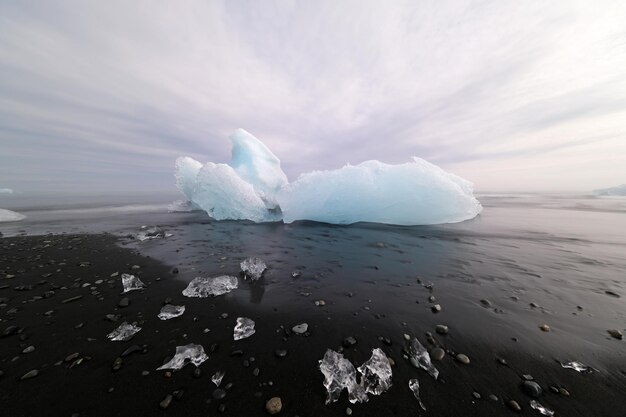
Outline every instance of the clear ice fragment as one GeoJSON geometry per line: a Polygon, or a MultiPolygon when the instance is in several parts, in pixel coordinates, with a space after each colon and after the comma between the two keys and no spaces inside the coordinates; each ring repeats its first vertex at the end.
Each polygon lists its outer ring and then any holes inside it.
{"type": "Polygon", "coordinates": [[[225,374],[225,372],[224,371],[217,371],[211,378],[212,381],[218,388],[225,374]]]}
{"type": "Polygon", "coordinates": [[[554,416],[555,412],[545,407],[535,400],[531,400],[530,403],[531,408],[532,408],[539,411],[542,415],[550,417],[554,416]]]}
{"type": "Polygon", "coordinates": [[[145,284],[137,277],[133,275],[124,273],[121,278],[123,286],[123,294],[131,291],[140,289],[145,288],[145,284]]]}
{"type": "Polygon", "coordinates": [[[185,305],[180,306],[167,304],[162,307],[158,316],[161,320],[166,320],[180,316],[185,312],[185,305]]]}
{"type": "Polygon", "coordinates": [[[225,275],[213,278],[203,277],[196,277],[190,282],[185,290],[183,290],[182,294],[188,297],[196,297],[203,298],[225,294],[238,287],[238,281],[237,277],[225,275]]]}
{"type": "Polygon", "coordinates": [[[579,362],[575,361],[571,361],[569,362],[565,362],[561,363],[562,368],[571,369],[583,373],[590,373],[592,372],[592,368],[579,362]]]}
{"type": "Polygon", "coordinates": [[[131,339],[135,334],[142,329],[136,325],[132,324],[128,324],[127,322],[123,322],[120,326],[106,336],[113,341],[127,341],[131,339]]]}
{"type": "Polygon", "coordinates": [[[364,389],[356,380],[356,370],[352,363],[343,357],[343,355],[328,348],[323,359],[319,361],[319,367],[325,378],[323,384],[327,391],[326,405],[338,400],[344,388],[348,390],[350,403],[363,402],[367,402],[368,398],[364,389]]]}
{"type": "Polygon", "coordinates": [[[410,389],[413,393],[415,397],[418,401],[421,408],[425,411],[426,411],[426,409],[420,398],[419,389],[420,388],[418,379],[410,379],[409,382],[409,387],[410,389]]]}
{"type": "Polygon", "coordinates": [[[241,270],[244,274],[246,278],[249,278],[254,281],[260,278],[267,267],[265,263],[261,259],[257,257],[252,257],[245,260],[240,263],[241,270]]]}
{"type": "Polygon", "coordinates": [[[429,354],[425,347],[420,343],[418,339],[414,337],[407,345],[406,350],[410,358],[414,359],[422,369],[429,373],[436,380],[440,372],[433,366],[429,354]]]}
{"type": "Polygon", "coordinates": [[[158,370],[169,369],[180,369],[190,362],[197,367],[202,363],[208,359],[208,357],[205,353],[202,345],[192,343],[184,346],[177,346],[175,355],[169,362],[156,369],[158,370]]]}
{"type": "Polygon", "coordinates": [[[234,335],[233,333],[234,340],[238,340],[250,337],[255,333],[255,322],[248,318],[242,317],[238,317],[236,325],[234,329],[234,335]]]}
{"type": "Polygon", "coordinates": [[[388,390],[392,384],[391,379],[392,375],[392,371],[390,363],[384,352],[378,348],[372,350],[371,358],[356,369],[362,374],[361,383],[366,392],[376,395],[379,395],[388,390]]]}
{"type": "Polygon", "coordinates": [[[141,241],[164,238],[166,235],[162,228],[158,226],[152,226],[154,227],[149,227],[144,229],[138,233],[137,232],[136,239],[141,241]]]}

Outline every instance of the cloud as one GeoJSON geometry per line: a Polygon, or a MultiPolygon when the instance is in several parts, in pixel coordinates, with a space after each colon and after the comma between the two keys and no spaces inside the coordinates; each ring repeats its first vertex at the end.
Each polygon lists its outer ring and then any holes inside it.
{"type": "Polygon", "coordinates": [[[626,181],[626,101],[626,25],[626,4],[619,1],[561,2],[440,1],[396,1],[384,4],[376,1],[310,2],[197,1],[171,2],[24,1],[0,3],[0,181],[20,190],[98,191],[173,189],[173,160],[183,154],[200,160],[227,161],[230,149],[227,136],[240,126],[258,136],[280,157],[290,179],[310,169],[330,169],[372,158],[394,163],[406,161],[415,154],[474,181],[480,190],[593,189],[626,181]]]}

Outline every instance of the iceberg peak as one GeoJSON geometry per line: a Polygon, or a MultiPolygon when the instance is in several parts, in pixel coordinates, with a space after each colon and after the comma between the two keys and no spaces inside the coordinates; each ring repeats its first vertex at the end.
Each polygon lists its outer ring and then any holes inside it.
{"type": "Polygon", "coordinates": [[[239,129],[231,136],[232,154],[229,164],[207,162],[203,165],[190,157],[177,158],[175,171],[176,185],[194,206],[201,208],[216,220],[248,220],[259,222],[310,220],[338,224],[349,224],[357,222],[371,222],[402,225],[422,225],[458,222],[475,217],[483,208],[473,194],[473,186],[470,182],[416,156],[412,161],[404,164],[392,165],[373,160],[328,171],[315,171],[303,174],[290,184],[280,165],[280,161],[265,144],[244,129],[239,129]]]}

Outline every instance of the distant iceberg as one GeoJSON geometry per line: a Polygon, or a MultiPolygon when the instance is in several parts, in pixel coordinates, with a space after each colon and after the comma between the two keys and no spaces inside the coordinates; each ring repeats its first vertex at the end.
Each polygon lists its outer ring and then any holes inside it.
{"type": "Polygon", "coordinates": [[[604,189],[598,189],[593,191],[593,194],[599,196],[626,196],[626,184],[623,184],[618,186],[604,189]]]}
{"type": "Polygon", "coordinates": [[[26,216],[16,212],[4,209],[0,209],[0,222],[9,222],[18,221],[22,220],[26,218],[26,216]]]}
{"type": "Polygon", "coordinates": [[[367,161],[355,166],[347,165],[337,170],[319,171],[303,174],[294,183],[289,183],[280,166],[280,160],[259,140],[243,129],[239,129],[230,137],[233,145],[231,161],[227,164],[201,163],[189,157],[177,158],[175,173],[176,185],[193,206],[203,209],[216,220],[247,220],[262,222],[309,220],[338,224],[349,224],[357,222],[371,222],[402,225],[422,225],[458,222],[474,218],[483,208],[473,194],[473,184],[422,159],[414,157],[412,162],[396,165],[391,165],[376,161],[367,161]]]}
{"type": "Polygon", "coordinates": [[[14,192],[14,190],[10,188],[0,188],[0,194],[13,194],[14,192]]]}

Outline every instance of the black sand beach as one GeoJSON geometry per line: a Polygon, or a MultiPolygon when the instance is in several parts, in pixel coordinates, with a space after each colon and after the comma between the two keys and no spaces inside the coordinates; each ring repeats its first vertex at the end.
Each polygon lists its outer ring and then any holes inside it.
{"type": "MultiPolygon", "coordinates": [[[[521,386],[527,378],[536,381],[543,390],[537,401],[564,416],[621,416],[626,402],[626,365],[623,341],[595,334],[589,339],[571,339],[552,312],[528,327],[504,327],[498,306],[509,309],[500,299],[470,301],[477,314],[471,318],[452,295],[439,288],[439,281],[415,274],[394,280],[385,279],[384,262],[372,254],[362,273],[380,277],[351,291],[328,281],[337,265],[330,265],[328,275],[311,273],[302,257],[294,261],[302,264],[302,275],[294,279],[289,272],[291,265],[282,265],[270,256],[277,248],[257,246],[258,255],[267,261],[268,269],[263,279],[251,284],[240,278],[240,289],[216,298],[186,298],[180,293],[194,275],[236,274],[241,257],[235,242],[209,238],[199,245],[211,262],[200,267],[184,259],[185,247],[174,238],[148,242],[143,251],[179,253],[180,259],[164,264],[135,250],[136,242],[106,234],[58,235],[1,238],[0,243],[0,331],[0,402],[3,416],[31,416],[228,415],[237,416],[267,415],[266,400],[280,396],[283,416],[391,415],[484,416],[515,415],[509,400],[519,403],[522,415],[541,415],[528,404],[534,399],[521,386]],[[328,348],[340,350],[356,367],[369,358],[373,348],[379,347],[394,361],[392,388],[362,404],[349,404],[345,390],[339,401],[327,406],[318,363],[328,348]],[[417,337],[430,351],[437,344],[447,352],[443,360],[433,362],[441,373],[437,382],[424,371],[413,367],[404,356],[404,333],[417,337]],[[197,369],[191,364],[171,373],[156,370],[180,345],[201,344],[210,358],[197,369]],[[562,368],[558,360],[584,360],[567,355],[578,350],[574,345],[595,344],[597,338],[610,349],[599,347],[593,361],[594,373],[582,373],[562,368]],[[136,322],[143,329],[128,342],[112,342],[105,337],[123,321],[136,322]],[[247,339],[233,341],[233,328],[237,317],[248,317],[256,321],[256,333],[247,339]],[[130,273],[138,275],[148,288],[121,295],[121,279],[114,274],[130,273]],[[156,317],[165,301],[186,306],[184,315],[164,322],[156,317]],[[422,410],[407,385],[410,378],[418,378],[426,411],[422,410]],[[226,372],[220,388],[226,391],[217,393],[211,377],[217,370],[226,372]],[[307,322],[308,333],[300,336],[289,331],[294,325],[307,322]],[[432,313],[431,295],[443,307],[441,313],[432,313]],[[453,359],[458,352],[469,356],[469,365],[453,359]],[[450,327],[447,335],[436,333],[437,323],[450,327]],[[538,329],[545,320],[554,327],[550,333],[538,329]],[[344,339],[353,336],[357,343],[342,349],[344,339]],[[159,405],[170,394],[174,397],[165,409],[159,405]],[[129,301],[127,308],[118,305],[125,296],[129,301]],[[113,367],[126,350],[118,371],[113,367]],[[314,303],[324,299],[323,307],[314,303]]],[[[367,242],[371,254],[391,249],[385,243],[367,242]]],[[[623,300],[604,294],[608,301],[623,300]]]]}

